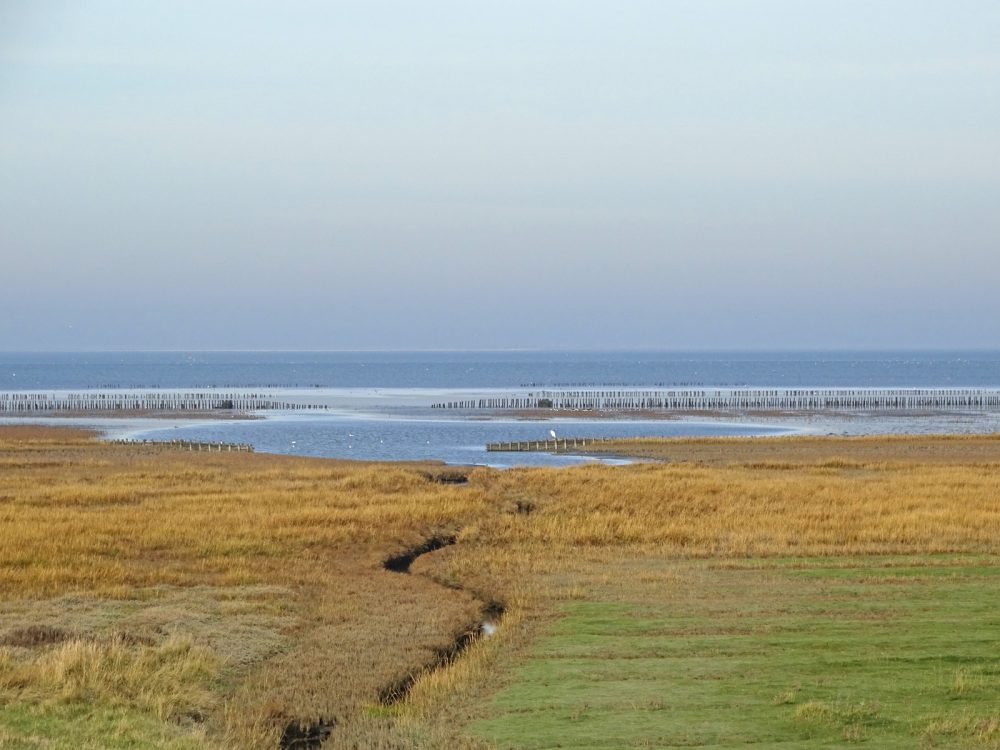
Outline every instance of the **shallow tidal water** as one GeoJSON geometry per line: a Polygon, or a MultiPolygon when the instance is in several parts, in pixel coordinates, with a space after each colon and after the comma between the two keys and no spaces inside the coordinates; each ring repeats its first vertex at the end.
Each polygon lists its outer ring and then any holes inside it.
{"type": "Polygon", "coordinates": [[[691,422],[647,421],[606,421],[561,419],[538,421],[465,419],[309,414],[274,414],[261,420],[221,421],[156,429],[131,429],[125,424],[109,433],[117,437],[163,440],[180,439],[213,442],[251,443],[259,451],[296,455],[333,457],[367,460],[438,460],[454,464],[473,464],[507,467],[515,465],[567,465],[595,459],[538,452],[512,453],[486,452],[485,447],[488,442],[547,439],[552,429],[561,437],[700,436],[778,434],[790,431],[783,427],[691,422]]]}
{"type": "Polygon", "coordinates": [[[893,387],[1000,387],[1000,352],[611,352],[531,351],[523,352],[172,352],[0,353],[0,391],[83,391],[95,389],[267,388],[286,393],[292,402],[320,404],[329,411],[269,413],[257,420],[117,419],[94,417],[50,422],[95,427],[113,438],[249,443],[262,452],[372,460],[438,460],[456,464],[519,465],[564,465],[595,459],[543,453],[486,453],[486,442],[544,439],[554,430],[561,437],[774,435],[793,432],[855,434],[890,432],[987,431],[997,428],[997,415],[881,420],[877,417],[781,418],[746,417],[683,420],[487,419],[481,415],[449,414],[428,407],[453,395],[542,388],[658,386],[893,387]]]}

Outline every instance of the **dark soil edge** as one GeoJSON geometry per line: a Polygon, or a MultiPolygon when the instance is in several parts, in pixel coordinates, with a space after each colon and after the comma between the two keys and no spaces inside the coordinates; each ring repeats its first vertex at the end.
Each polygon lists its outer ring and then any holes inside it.
{"type": "Polygon", "coordinates": [[[429,538],[420,544],[394,556],[387,558],[383,563],[384,569],[398,573],[409,573],[409,569],[414,560],[418,557],[456,543],[457,539],[455,535],[436,535],[429,538]]]}

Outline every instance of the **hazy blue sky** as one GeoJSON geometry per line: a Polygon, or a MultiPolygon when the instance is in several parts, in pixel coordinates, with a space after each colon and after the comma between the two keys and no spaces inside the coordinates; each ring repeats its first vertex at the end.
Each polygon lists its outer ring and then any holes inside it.
{"type": "Polygon", "coordinates": [[[751,0],[348,2],[4,0],[0,5],[0,349],[178,348],[809,347],[1000,347],[1000,4],[994,0],[751,0]]]}

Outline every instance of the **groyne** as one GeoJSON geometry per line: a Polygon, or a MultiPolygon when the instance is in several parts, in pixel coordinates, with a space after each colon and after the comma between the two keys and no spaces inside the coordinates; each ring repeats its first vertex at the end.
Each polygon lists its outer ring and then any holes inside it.
{"type": "Polygon", "coordinates": [[[678,388],[674,389],[615,389],[549,390],[504,394],[436,403],[432,408],[470,410],[532,410],[543,409],[589,411],[633,411],[656,410],[684,412],[689,411],[749,412],[758,411],[832,411],[867,412],[968,410],[983,411],[1000,410],[1000,389],[983,388],[728,388],[678,388]]]}
{"type": "Polygon", "coordinates": [[[216,443],[181,440],[157,441],[145,439],[140,440],[134,439],[120,439],[112,441],[113,444],[135,446],[143,446],[168,447],[183,451],[196,452],[254,452],[254,446],[250,444],[216,442],[216,443]]]}
{"type": "Polygon", "coordinates": [[[276,398],[265,393],[245,391],[151,391],[145,392],[108,390],[104,391],[83,391],[79,393],[0,391],[0,414],[21,414],[80,412],[170,412],[193,411],[197,412],[216,411],[247,412],[270,410],[314,410],[327,408],[321,405],[296,403],[276,398]]]}
{"type": "Polygon", "coordinates": [[[550,452],[564,452],[574,449],[594,446],[615,438],[557,438],[542,440],[503,442],[492,442],[486,444],[486,451],[491,452],[533,452],[537,451],[550,452]]]}

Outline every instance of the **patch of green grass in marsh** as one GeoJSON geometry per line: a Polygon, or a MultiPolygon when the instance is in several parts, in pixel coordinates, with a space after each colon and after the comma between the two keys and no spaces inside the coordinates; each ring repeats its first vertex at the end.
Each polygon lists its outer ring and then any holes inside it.
{"type": "Polygon", "coordinates": [[[0,706],[0,748],[7,750],[127,750],[143,748],[158,748],[162,750],[206,750],[211,746],[201,739],[199,729],[190,730],[173,723],[166,723],[144,714],[124,708],[113,708],[81,704],[41,705],[15,703],[0,706]]]}
{"type": "Polygon", "coordinates": [[[922,560],[921,575],[901,576],[871,560],[828,576],[816,567],[806,575],[797,569],[710,570],[680,567],[679,596],[630,603],[589,601],[571,603],[490,706],[491,716],[474,724],[473,730],[504,748],[642,748],[755,746],[765,748],[865,746],[883,748],[1000,747],[1000,596],[994,567],[935,570],[922,560]]]}

